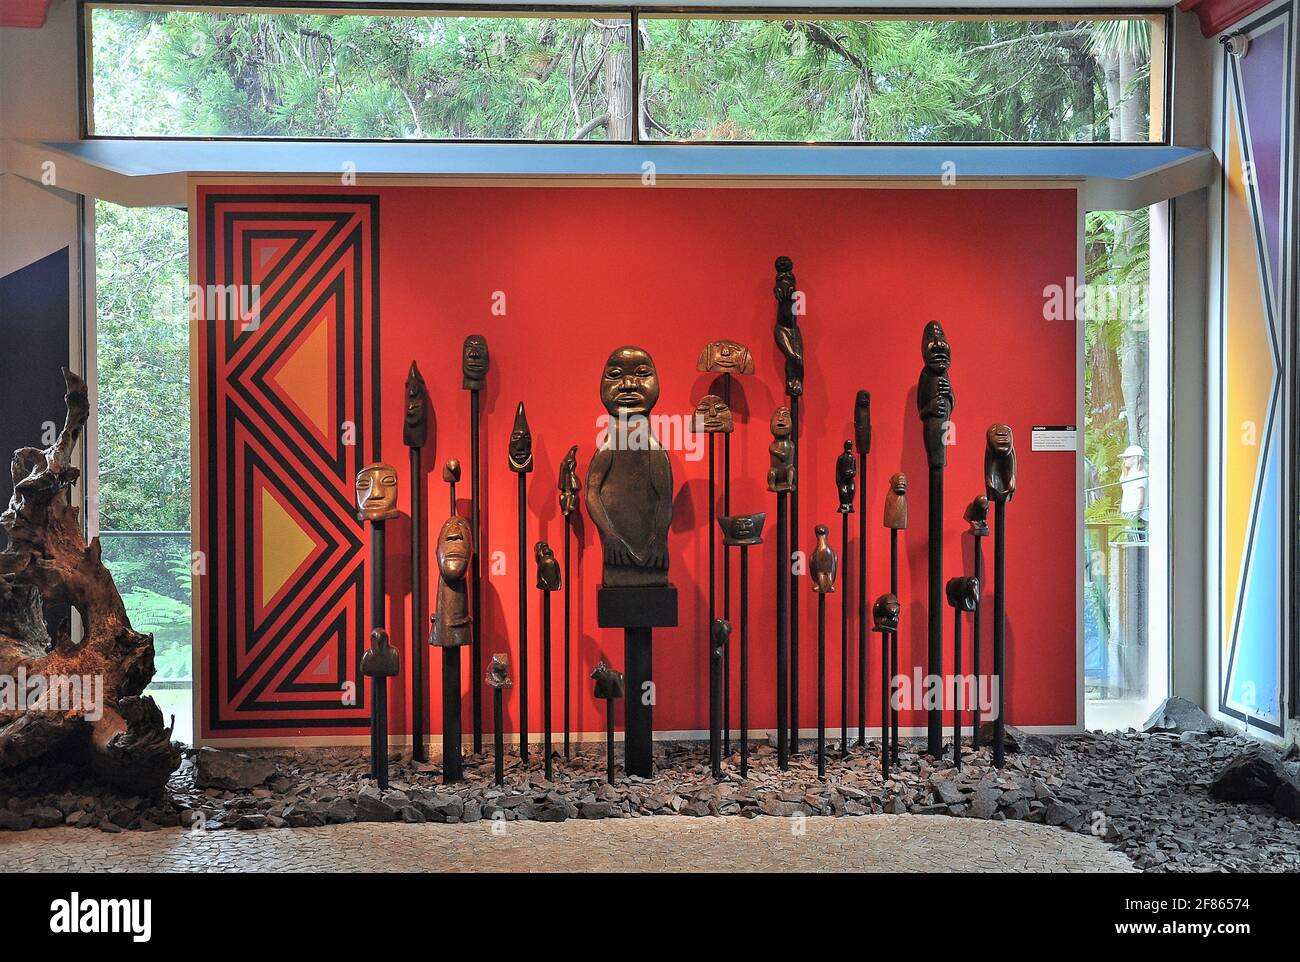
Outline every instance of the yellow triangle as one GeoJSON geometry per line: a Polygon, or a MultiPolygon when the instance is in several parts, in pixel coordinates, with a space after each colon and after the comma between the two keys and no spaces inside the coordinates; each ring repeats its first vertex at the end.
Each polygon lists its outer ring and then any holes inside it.
{"type": "Polygon", "coordinates": [[[1221,642],[1225,655],[1231,647],[1232,629],[1244,586],[1244,561],[1250,538],[1250,527],[1257,508],[1254,497],[1264,444],[1270,399],[1277,375],[1270,334],[1255,234],[1250,217],[1249,187],[1242,156],[1240,133],[1235,112],[1228,113],[1228,143],[1224,174],[1227,184],[1227,224],[1224,358],[1223,493],[1223,630],[1221,642]]]}
{"type": "Polygon", "coordinates": [[[308,336],[301,340],[274,376],[274,381],[284,393],[308,418],[321,436],[327,438],[331,437],[329,402],[329,325],[322,320],[318,320],[308,336]]]}
{"type": "Polygon", "coordinates": [[[315,549],[315,541],[281,505],[267,489],[262,488],[260,545],[261,553],[261,604],[265,605],[299,569],[315,549]]]}

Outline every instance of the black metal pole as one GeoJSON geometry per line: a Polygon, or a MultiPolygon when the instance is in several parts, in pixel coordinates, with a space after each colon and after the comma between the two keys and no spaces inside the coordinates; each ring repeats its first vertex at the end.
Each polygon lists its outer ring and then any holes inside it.
{"type": "MultiPolygon", "coordinates": [[[[972,673],[976,683],[976,691],[978,695],[981,664],[981,617],[982,599],[977,603],[973,616],[972,639],[972,673]]],[[[982,535],[974,535],[974,576],[979,584],[981,599],[985,589],[982,544],[982,535]]],[[[974,751],[980,749],[980,709],[978,696],[972,708],[972,743],[974,751]]]]}
{"type": "Polygon", "coordinates": [[[826,597],[824,592],[818,592],[818,638],[817,647],[818,669],[818,716],[817,755],[818,777],[824,780],[826,767],[826,747],[825,743],[826,721],[826,597]]]}
{"type": "Polygon", "coordinates": [[[551,617],[551,592],[542,590],[543,626],[543,716],[545,757],[544,762],[545,777],[549,781],[553,779],[551,708],[552,697],[551,638],[552,634],[551,617]]]}
{"type": "Polygon", "coordinates": [[[444,647],[443,652],[442,676],[443,680],[443,767],[444,783],[462,781],[461,712],[462,708],[461,685],[461,647],[444,647]]]}
{"type": "Polygon", "coordinates": [[[864,453],[859,456],[859,535],[858,554],[859,558],[858,577],[858,701],[859,743],[865,751],[867,720],[867,688],[868,672],[867,668],[868,648],[867,640],[868,594],[867,560],[868,556],[867,491],[867,457],[864,453]]]}
{"type": "MultiPolygon", "coordinates": [[[[387,789],[389,781],[387,739],[387,706],[388,684],[387,677],[372,675],[371,686],[372,709],[371,714],[371,765],[372,773],[381,789],[387,789]]],[[[385,521],[372,521],[371,540],[371,627],[381,629],[386,628],[385,591],[385,521]]]]}
{"type": "Polygon", "coordinates": [[[526,474],[521,471],[518,475],[518,553],[517,557],[518,577],[519,631],[519,673],[520,715],[518,725],[520,736],[520,750],[521,762],[526,766],[529,760],[528,735],[529,731],[528,644],[528,606],[526,580],[527,559],[526,528],[527,518],[526,509],[526,474]]]}
{"type": "Polygon", "coordinates": [[[955,680],[953,712],[953,740],[954,764],[957,769],[961,769],[961,749],[962,715],[964,708],[962,696],[963,687],[961,678],[962,666],[962,632],[961,627],[962,617],[960,607],[954,607],[954,647],[953,676],[955,680]]]}
{"type": "Polygon", "coordinates": [[[722,652],[715,653],[712,644],[710,644],[710,761],[712,774],[715,780],[720,780],[722,776],[721,762],[722,692],[722,652]]]}
{"type": "MultiPolygon", "coordinates": [[[[728,757],[731,753],[731,647],[728,643],[724,651],[723,682],[723,751],[728,757]]],[[[724,433],[723,441],[723,514],[730,517],[731,475],[731,433],[724,433]]],[[[731,600],[730,553],[723,548],[723,618],[731,622],[731,600]]],[[[724,402],[731,410],[731,375],[725,372],[722,377],[724,402]]]]}
{"type": "Polygon", "coordinates": [[[708,499],[709,503],[708,544],[709,583],[708,590],[708,619],[705,632],[709,637],[707,648],[709,660],[710,697],[710,755],[712,771],[715,779],[721,778],[720,760],[721,756],[721,701],[722,697],[719,658],[714,656],[711,635],[716,615],[716,545],[719,532],[716,519],[715,433],[708,433],[708,499]]]}
{"type": "Polygon", "coordinates": [[[652,776],[653,762],[652,733],[653,727],[653,710],[646,697],[652,678],[652,629],[647,627],[624,628],[626,688],[625,718],[624,722],[625,766],[627,774],[648,778],[652,776]]]}
{"type": "Polygon", "coordinates": [[[799,395],[790,397],[791,423],[792,462],[796,484],[790,496],[789,533],[789,542],[784,561],[789,579],[789,723],[790,727],[789,752],[796,755],[799,751],[799,603],[798,580],[795,567],[791,562],[793,553],[799,550],[799,487],[798,483],[799,457],[799,395]]]}
{"type": "Polygon", "coordinates": [[[778,745],[778,763],[781,770],[789,770],[789,731],[788,700],[790,692],[788,680],[788,644],[790,624],[788,617],[788,596],[790,588],[790,562],[788,516],[788,492],[777,492],[776,606],[777,739],[778,745]]]}
{"type": "MultiPolygon", "coordinates": [[[[928,593],[928,615],[927,674],[942,677],[943,667],[943,647],[942,614],[944,605],[942,565],[943,506],[943,467],[931,466],[929,470],[928,593]]],[[[942,754],[942,710],[938,707],[927,710],[927,751],[932,758],[939,758],[942,754]]]]}
{"type": "MultiPolygon", "coordinates": [[[[891,755],[896,763],[899,752],[899,722],[898,711],[893,703],[892,690],[898,671],[898,632],[889,634],[889,657],[882,665],[882,669],[888,676],[887,686],[890,691],[890,731],[891,755]]],[[[899,530],[891,527],[891,592],[897,599],[899,588],[899,544],[898,546],[899,530]]]]}
{"type": "Polygon", "coordinates": [[[615,722],[614,699],[606,699],[607,705],[607,783],[613,785],[616,780],[616,771],[614,751],[615,733],[615,722]]]}
{"type": "Polygon", "coordinates": [[[412,758],[418,761],[427,761],[428,757],[424,739],[426,727],[425,712],[428,696],[424,667],[426,641],[424,634],[424,583],[422,559],[422,537],[424,529],[424,514],[422,500],[421,447],[413,445],[410,449],[411,499],[411,640],[412,717],[412,758]]]}
{"type": "Polygon", "coordinates": [[[472,631],[471,636],[471,677],[476,680],[472,687],[472,728],[473,750],[475,754],[482,754],[482,695],[478,680],[483,677],[481,639],[482,609],[481,586],[482,571],[480,438],[479,391],[470,390],[471,439],[471,515],[474,542],[471,570],[472,631]]]}
{"type": "Polygon", "coordinates": [[[994,586],[994,632],[993,673],[996,678],[997,689],[996,700],[996,716],[994,721],[993,754],[994,766],[1001,768],[1005,763],[1005,700],[1004,696],[1005,644],[1005,502],[999,500],[995,505],[994,586]]]}
{"type": "Polygon", "coordinates": [[[844,589],[841,596],[841,757],[847,757],[849,732],[849,680],[850,636],[849,577],[849,517],[846,512],[842,517],[842,544],[841,557],[844,570],[840,579],[844,589]]]}
{"type": "Polygon", "coordinates": [[[882,709],[881,722],[881,757],[882,779],[888,779],[889,775],[890,737],[890,680],[888,671],[889,657],[889,638],[887,633],[880,631],[881,645],[881,705],[882,709]]]}
{"type": "Polygon", "coordinates": [[[748,779],[748,608],[748,546],[742,545],[740,549],[740,565],[739,569],[740,587],[740,651],[739,680],[740,694],[739,705],[740,767],[742,779],[748,779]]]}
{"type": "Polygon", "coordinates": [[[494,735],[495,783],[498,787],[503,784],[504,770],[504,730],[503,691],[499,688],[493,688],[494,735]]]}
{"type": "Polygon", "coordinates": [[[563,609],[564,683],[563,732],[564,752],[566,761],[571,761],[570,692],[571,668],[571,593],[570,568],[571,516],[566,516],[564,522],[563,569],[563,609]]]}

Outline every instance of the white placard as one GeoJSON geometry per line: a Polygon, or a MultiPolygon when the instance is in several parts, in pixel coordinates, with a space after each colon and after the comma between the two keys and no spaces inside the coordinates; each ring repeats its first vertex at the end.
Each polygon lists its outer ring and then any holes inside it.
{"type": "Polygon", "coordinates": [[[1041,451],[1045,452],[1060,451],[1074,452],[1078,450],[1078,434],[1076,425],[1047,426],[1035,425],[1032,429],[1032,439],[1031,450],[1037,452],[1041,451]]]}

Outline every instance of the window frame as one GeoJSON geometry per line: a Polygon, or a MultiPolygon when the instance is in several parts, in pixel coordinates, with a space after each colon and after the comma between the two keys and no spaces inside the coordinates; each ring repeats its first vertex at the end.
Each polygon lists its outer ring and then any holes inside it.
{"type": "MultiPolygon", "coordinates": [[[[212,141],[294,143],[385,143],[625,146],[633,145],[820,148],[825,147],[1124,147],[1171,146],[1174,62],[1172,9],[1119,7],[1046,9],[992,7],[975,11],[949,7],[874,8],[868,7],[760,7],[704,5],[673,6],[532,4],[436,3],[425,6],[376,0],[344,4],[327,0],[236,0],[210,4],[169,0],[77,0],[78,125],[80,139],[120,141],[212,141]],[[353,138],[282,136],[202,135],[119,135],[94,133],[91,14],[97,8],[148,10],[154,8],[209,10],[213,12],[373,14],[428,16],[538,17],[550,14],[557,18],[628,17],[632,36],[638,36],[641,17],[648,19],[861,20],[1097,20],[1129,18],[1160,20],[1162,25],[1160,136],[1141,141],[865,141],[821,140],[813,142],[646,139],[641,137],[641,120],[639,44],[631,43],[630,62],[633,120],[630,140],[547,140],[520,138],[353,138]]],[[[1156,56],[1151,61],[1154,84],[1156,56]]]]}

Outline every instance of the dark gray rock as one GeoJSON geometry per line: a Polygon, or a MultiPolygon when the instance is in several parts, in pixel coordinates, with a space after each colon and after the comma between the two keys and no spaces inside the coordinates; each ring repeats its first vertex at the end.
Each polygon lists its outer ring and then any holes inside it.
{"type": "Polygon", "coordinates": [[[261,785],[275,774],[276,766],[273,758],[252,756],[240,753],[205,747],[199,749],[196,759],[194,785],[200,788],[217,788],[234,791],[250,789],[261,785]]]}
{"type": "Polygon", "coordinates": [[[268,820],[265,815],[257,814],[244,814],[237,819],[234,826],[238,830],[254,830],[263,829],[268,826],[268,820]]]}
{"type": "Polygon", "coordinates": [[[404,796],[400,804],[394,804],[377,788],[372,786],[364,789],[358,793],[356,800],[356,821],[386,822],[394,821],[399,818],[401,808],[410,801],[404,796]]]}
{"type": "Polygon", "coordinates": [[[1228,761],[1215,777],[1210,787],[1211,794],[1219,800],[1241,802],[1260,802],[1271,803],[1274,795],[1286,774],[1281,758],[1277,752],[1266,746],[1255,744],[1248,746],[1228,761]]]}
{"type": "Polygon", "coordinates": [[[1278,812],[1294,820],[1300,821],[1300,775],[1293,770],[1287,769],[1274,792],[1272,803],[1278,812]]]}
{"type": "Polygon", "coordinates": [[[1221,725],[1207,714],[1202,708],[1189,700],[1178,696],[1170,696],[1156,709],[1142,726],[1143,733],[1157,731],[1179,733],[1191,732],[1198,733],[1218,733],[1221,729],[1221,725]]]}
{"type": "MultiPolygon", "coordinates": [[[[1057,736],[1026,732],[1012,725],[1006,725],[1005,730],[1005,749],[1007,753],[1049,756],[1056,754],[1059,744],[1059,737],[1057,736]]],[[[994,723],[991,721],[981,724],[981,744],[989,747],[990,751],[993,743],[994,723]]]]}
{"type": "Polygon", "coordinates": [[[930,787],[936,801],[948,805],[956,805],[965,801],[965,797],[961,791],[959,786],[952,778],[944,778],[937,775],[932,775],[929,780],[930,787]]]}

